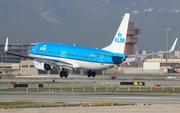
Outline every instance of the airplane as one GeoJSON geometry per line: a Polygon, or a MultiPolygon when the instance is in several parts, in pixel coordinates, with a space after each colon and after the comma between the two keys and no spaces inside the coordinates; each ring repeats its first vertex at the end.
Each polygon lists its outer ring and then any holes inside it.
{"type": "Polygon", "coordinates": [[[125,14],[121,23],[110,45],[101,49],[90,48],[84,47],[73,46],[60,44],[50,43],[40,43],[34,46],[33,47],[30,51],[28,55],[25,55],[8,51],[8,39],[7,37],[4,49],[5,53],[8,54],[17,56],[30,59],[34,61],[35,68],[39,70],[47,71],[53,68],[56,68],[61,71],[58,72],[60,77],[68,77],[68,73],[66,70],[70,69],[70,70],[79,68],[88,70],[87,72],[87,76],[90,77],[95,77],[96,75],[95,69],[96,70],[100,70],[114,67],[118,64],[124,63],[128,63],[136,60],[136,57],[143,56],[158,54],[166,53],[174,51],[175,46],[178,39],[177,37],[172,47],[169,51],[157,52],[153,53],[143,54],[125,55],[124,52],[125,45],[127,33],[127,31],[130,15],[129,13],[125,13],[125,14]]]}

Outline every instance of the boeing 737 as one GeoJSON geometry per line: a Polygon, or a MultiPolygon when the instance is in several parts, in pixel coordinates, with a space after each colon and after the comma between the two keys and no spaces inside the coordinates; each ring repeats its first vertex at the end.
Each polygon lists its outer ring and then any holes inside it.
{"type": "Polygon", "coordinates": [[[25,55],[8,51],[8,37],[6,40],[4,51],[8,54],[26,58],[31,59],[34,61],[35,68],[39,69],[37,70],[42,70],[47,71],[53,68],[56,68],[62,71],[59,71],[60,78],[61,77],[68,77],[68,73],[67,70],[70,69],[72,70],[73,68],[75,69],[77,68],[89,70],[87,72],[87,76],[90,77],[95,77],[96,75],[95,69],[96,70],[100,70],[114,67],[118,64],[124,63],[128,63],[134,61],[136,57],[143,56],[172,52],[174,49],[178,39],[177,37],[172,47],[169,51],[157,52],[155,53],[143,54],[125,55],[124,52],[125,45],[129,20],[130,14],[126,13],[124,16],[122,21],[110,45],[101,49],[90,48],[73,46],[60,44],[48,43],[40,43],[34,46],[33,47],[30,51],[28,55],[25,55]]]}

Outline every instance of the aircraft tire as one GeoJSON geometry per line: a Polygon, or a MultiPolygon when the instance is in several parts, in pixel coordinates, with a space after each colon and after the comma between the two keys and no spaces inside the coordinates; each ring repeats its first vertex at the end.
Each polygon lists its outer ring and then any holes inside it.
{"type": "Polygon", "coordinates": [[[96,72],[94,70],[92,73],[91,71],[91,76],[94,77],[96,76],[96,72]]]}
{"type": "Polygon", "coordinates": [[[66,71],[65,70],[63,74],[66,79],[68,76],[68,72],[66,71]]]}
{"type": "Polygon", "coordinates": [[[63,74],[64,75],[62,71],[60,73],[60,77],[63,78],[63,74]]]}
{"type": "Polygon", "coordinates": [[[91,77],[91,70],[87,72],[87,76],[90,77],[91,77]]]}

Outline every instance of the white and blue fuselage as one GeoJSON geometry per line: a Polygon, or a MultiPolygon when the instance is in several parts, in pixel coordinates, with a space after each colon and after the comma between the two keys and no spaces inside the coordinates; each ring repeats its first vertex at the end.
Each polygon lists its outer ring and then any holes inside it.
{"type": "Polygon", "coordinates": [[[125,54],[120,54],[107,51],[99,49],[88,48],[84,47],[73,46],[60,44],[46,43],[42,43],[35,45],[30,51],[30,55],[39,58],[51,59],[58,60],[60,61],[69,63],[73,65],[73,68],[81,68],[93,70],[106,69],[104,68],[112,67],[116,64],[119,64],[123,62],[125,57],[125,54]],[[99,53],[103,54],[104,55],[96,54],[99,53]],[[107,55],[112,55],[110,56],[105,56],[107,55]],[[119,57],[116,57],[114,56],[118,56],[119,57]]]}

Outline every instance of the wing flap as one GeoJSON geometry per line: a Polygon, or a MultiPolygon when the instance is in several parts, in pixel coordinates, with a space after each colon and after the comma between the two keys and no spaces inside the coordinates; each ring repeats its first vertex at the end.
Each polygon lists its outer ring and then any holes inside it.
{"type": "Polygon", "coordinates": [[[107,54],[95,53],[92,54],[99,55],[107,56],[114,57],[118,57],[122,58],[122,56],[115,55],[107,54]]]}

